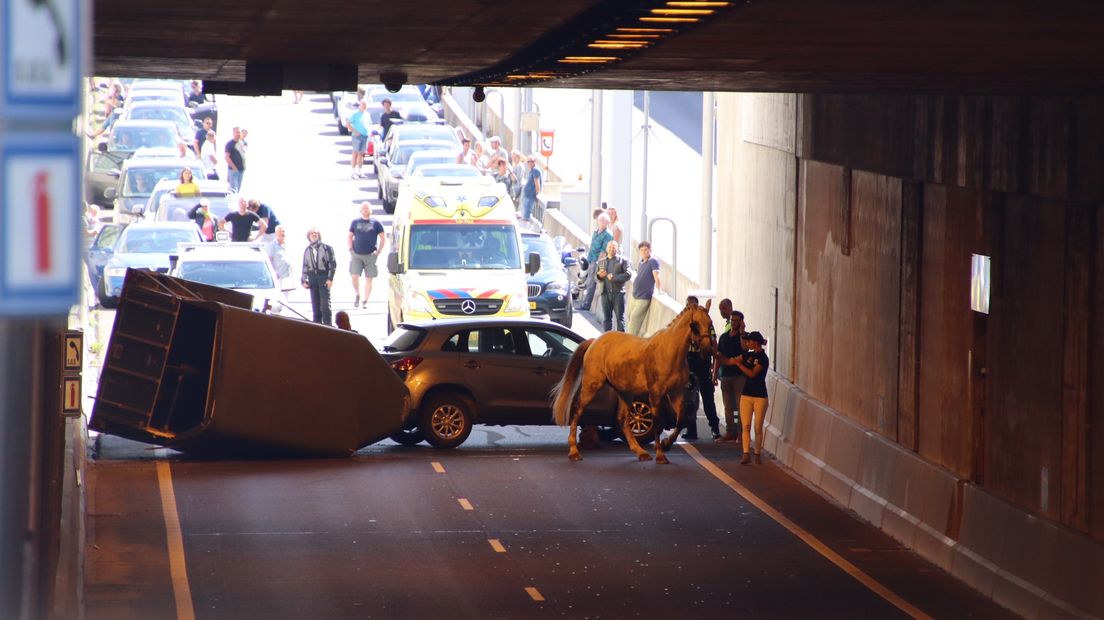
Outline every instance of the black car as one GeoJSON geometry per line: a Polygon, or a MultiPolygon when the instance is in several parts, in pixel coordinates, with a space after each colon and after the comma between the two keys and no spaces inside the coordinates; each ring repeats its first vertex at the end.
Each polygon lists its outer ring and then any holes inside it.
{"type": "Polygon", "coordinates": [[[570,327],[572,322],[573,314],[571,287],[566,268],[575,265],[576,258],[564,255],[556,249],[552,240],[546,234],[531,232],[521,232],[525,255],[537,252],[540,256],[541,271],[528,277],[528,296],[531,316],[546,317],[559,324],[570,327]]]}
{"type": "MultiPolygon", "coordinates": [[[[466,440],[475,424],[504,425],[553,425],[550,392],[563,375],[572,355],[585,338],[570,329],[549,322],[520,319],[451,319],[399,324],[379,351],[410,389],[411,415],[404,430],[391,437],[403,445],[413,445],[424,439],[436,448],[455,448],[466,440]]],[[[616,436],[621,427],[616,423],[617,402],[615,393],[606,386],[583,412],[582,424],[599,426],[606,436],[616,436]]],[[[658,422],[646,402],[632,404],[629,423],[632,434],[641,442],[651,441],[656,423],[666,428],[673,426],[673,416],[665,415],[658,422]]],[[[686,410],[697,410],[697,390],[687,388],[686,410]]]]}

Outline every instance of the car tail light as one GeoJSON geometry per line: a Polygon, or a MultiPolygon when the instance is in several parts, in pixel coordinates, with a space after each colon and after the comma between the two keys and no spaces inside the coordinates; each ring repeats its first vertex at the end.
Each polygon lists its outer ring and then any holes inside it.
{"type": "Polygon", "coordinates": [[[366,150],[366,154],[370,155],[374,155],[374,142],[370,140],[367,144],[366,150]]]}
{"type": "Polygon", "coordinates": [[[420,357],[408,356],[391,363],[392,368],[399,373],[408,373],[424,360],[420,357]]]}

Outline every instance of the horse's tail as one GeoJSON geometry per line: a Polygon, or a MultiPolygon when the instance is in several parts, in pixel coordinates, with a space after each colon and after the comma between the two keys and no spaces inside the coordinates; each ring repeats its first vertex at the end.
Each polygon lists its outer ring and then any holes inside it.
{"type": "Polygon", "coordinates": [[[573,354],[562,378],[552,389],[551,394],[554,398],[553,407],[553,417],[557,424],[564,426],[568,424],[571,406],[574,402],[581,383],[580,379],[584,355],[595,339],[588,339],[582,343],[573,354]]]}

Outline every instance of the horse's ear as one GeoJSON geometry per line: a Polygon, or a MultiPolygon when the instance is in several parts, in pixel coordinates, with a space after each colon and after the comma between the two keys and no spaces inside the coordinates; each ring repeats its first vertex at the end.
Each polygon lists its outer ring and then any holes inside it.
{"type": "Polygon", "coordinates": [[[711,305],[712,299],[708,299],[705,305],[705,309],[707,313],[709,312],[711,305]]]}

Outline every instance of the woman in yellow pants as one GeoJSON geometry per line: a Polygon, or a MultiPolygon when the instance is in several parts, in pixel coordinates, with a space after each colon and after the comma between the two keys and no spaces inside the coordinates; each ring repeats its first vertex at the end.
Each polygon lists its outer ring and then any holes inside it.
{"type": "Polygon", "coordinates": [[[754,331],[744,335],[743,342],[747,351],[744,355],[733,358],[734,363],[747,378],[740,401],[740,418],[743,423],[742,434],[743,456],[740,462],[745,465],[751,463],[751,428],[754,423],[756,444],[754,451],[755,464],[761,464],[761,452],[764,439],[763,430],[765,416],[769,403],[766,385],[766,376],[769,365],[769,359],[763,349],[767,342],[760,332],[754,331]]]}

